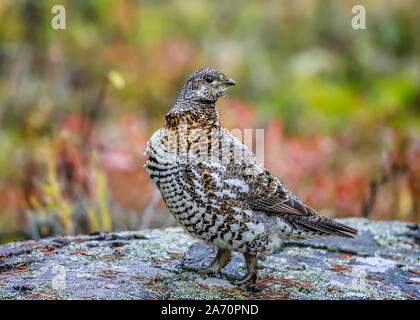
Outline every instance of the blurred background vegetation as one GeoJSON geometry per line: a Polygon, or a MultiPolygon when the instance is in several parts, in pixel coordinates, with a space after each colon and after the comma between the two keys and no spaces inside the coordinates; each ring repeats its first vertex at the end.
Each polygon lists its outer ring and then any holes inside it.
{"type": "Polygon", "coordinates": [[[153,132],[162,125],[164,115],[173,105],[186,78],[199,67],[212,66],[223,71],[238,83],[229,96],[218,103],[223,125],[230,129],[256,128],[265,130],[265,165],[284,182],[303,200],[323,214],[332,217],[365,216],[374,219],[395,219],[420,223],[420,2],[416,0],[351,0],[227,1],[33,0],[1,0],[0,5],[0,242],[53,235],[168,226],[175,224],[143,167],[145,144],[153,132]],[[365,5],[367,14],[367,30],[353,30],[351,7],[357,4],[365,5]],[[53,30],[51,8],[57,4],[65,5],[67,30],[53,30]]]}

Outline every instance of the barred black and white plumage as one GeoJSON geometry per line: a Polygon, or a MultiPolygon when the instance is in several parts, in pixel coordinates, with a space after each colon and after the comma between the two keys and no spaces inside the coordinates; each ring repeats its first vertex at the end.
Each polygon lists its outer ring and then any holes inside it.
{"type": "Polygon", "coordinates": [[[247,265],[247,276],[240,281],[256,280],[257,270],[256,253],[272,253],[281,247],[282,240],[302,240],[325,236],[353,237],[358,231],[320,215],[301,201],[260,163],[251,151],[220,124],[216,107],[216,101],[228,93],[228,87],[236,83],[219,71],[211,68],[206,68],[197,71],[189,77],[175,105],[165,118],[167,124],[155,132],[148,143],[146,152],[149,156],[145,165],[152,180],[156,183],[169,210],[188,233],[210,244],[218,247],[218,254],[210,266],[203,269],[190,268],[200,272],[213,273],[219,272],[230,260],[232,251],[243,252],[247,265]]]}

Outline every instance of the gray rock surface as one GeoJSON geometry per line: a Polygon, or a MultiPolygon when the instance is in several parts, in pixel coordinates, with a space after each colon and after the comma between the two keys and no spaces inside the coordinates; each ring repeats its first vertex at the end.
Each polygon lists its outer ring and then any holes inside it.
{"type": "Polygon", "coordinates": [[[54,238],[11,243],[0,246],[0,299],[420,299],[420,225],[398,222],[374,222],[364,219],[338,219],[359,230],[359,234],[354,240],[334,237],[302,242],[285,242],[282,251],[276,254],[258,257],[261,267],[257,284],[237,286],[229,279],[228,275],[241,275],[245,273],[243,256],[235,252],[231,262],[220,275],[207,276],[183,270],[182,264],[200,265],[209,263],[215,254],[215,248],[210,247],[184,233],[181,228],[160,229],[54,238]]]}

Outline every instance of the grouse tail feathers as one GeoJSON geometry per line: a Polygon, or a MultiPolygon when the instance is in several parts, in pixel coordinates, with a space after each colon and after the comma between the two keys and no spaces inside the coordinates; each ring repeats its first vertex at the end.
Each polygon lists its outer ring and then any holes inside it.
{"type": "Polygon", "coordinates": [[[339,236],[349,238],[353,238],[358,232],[358,230],[348,226],[332,220],[326,217],[322,216],[317,216],[321,218],[315,220],[308,217],[301,217],[295,220],[294,224],[305,230],[317,233],[324,236],[339,236]]]}

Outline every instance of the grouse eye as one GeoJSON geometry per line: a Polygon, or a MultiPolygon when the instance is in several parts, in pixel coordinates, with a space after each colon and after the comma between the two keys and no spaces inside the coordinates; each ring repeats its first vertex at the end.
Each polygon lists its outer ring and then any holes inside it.
{"type": "Polygon", "coordinates": [[[206,83],[210,83],[209,84],[213,82],[214,81],[213,77],[209,76],[206,76],[208,77],[204,77],[206,78],[204,79],[206,83]]]}

